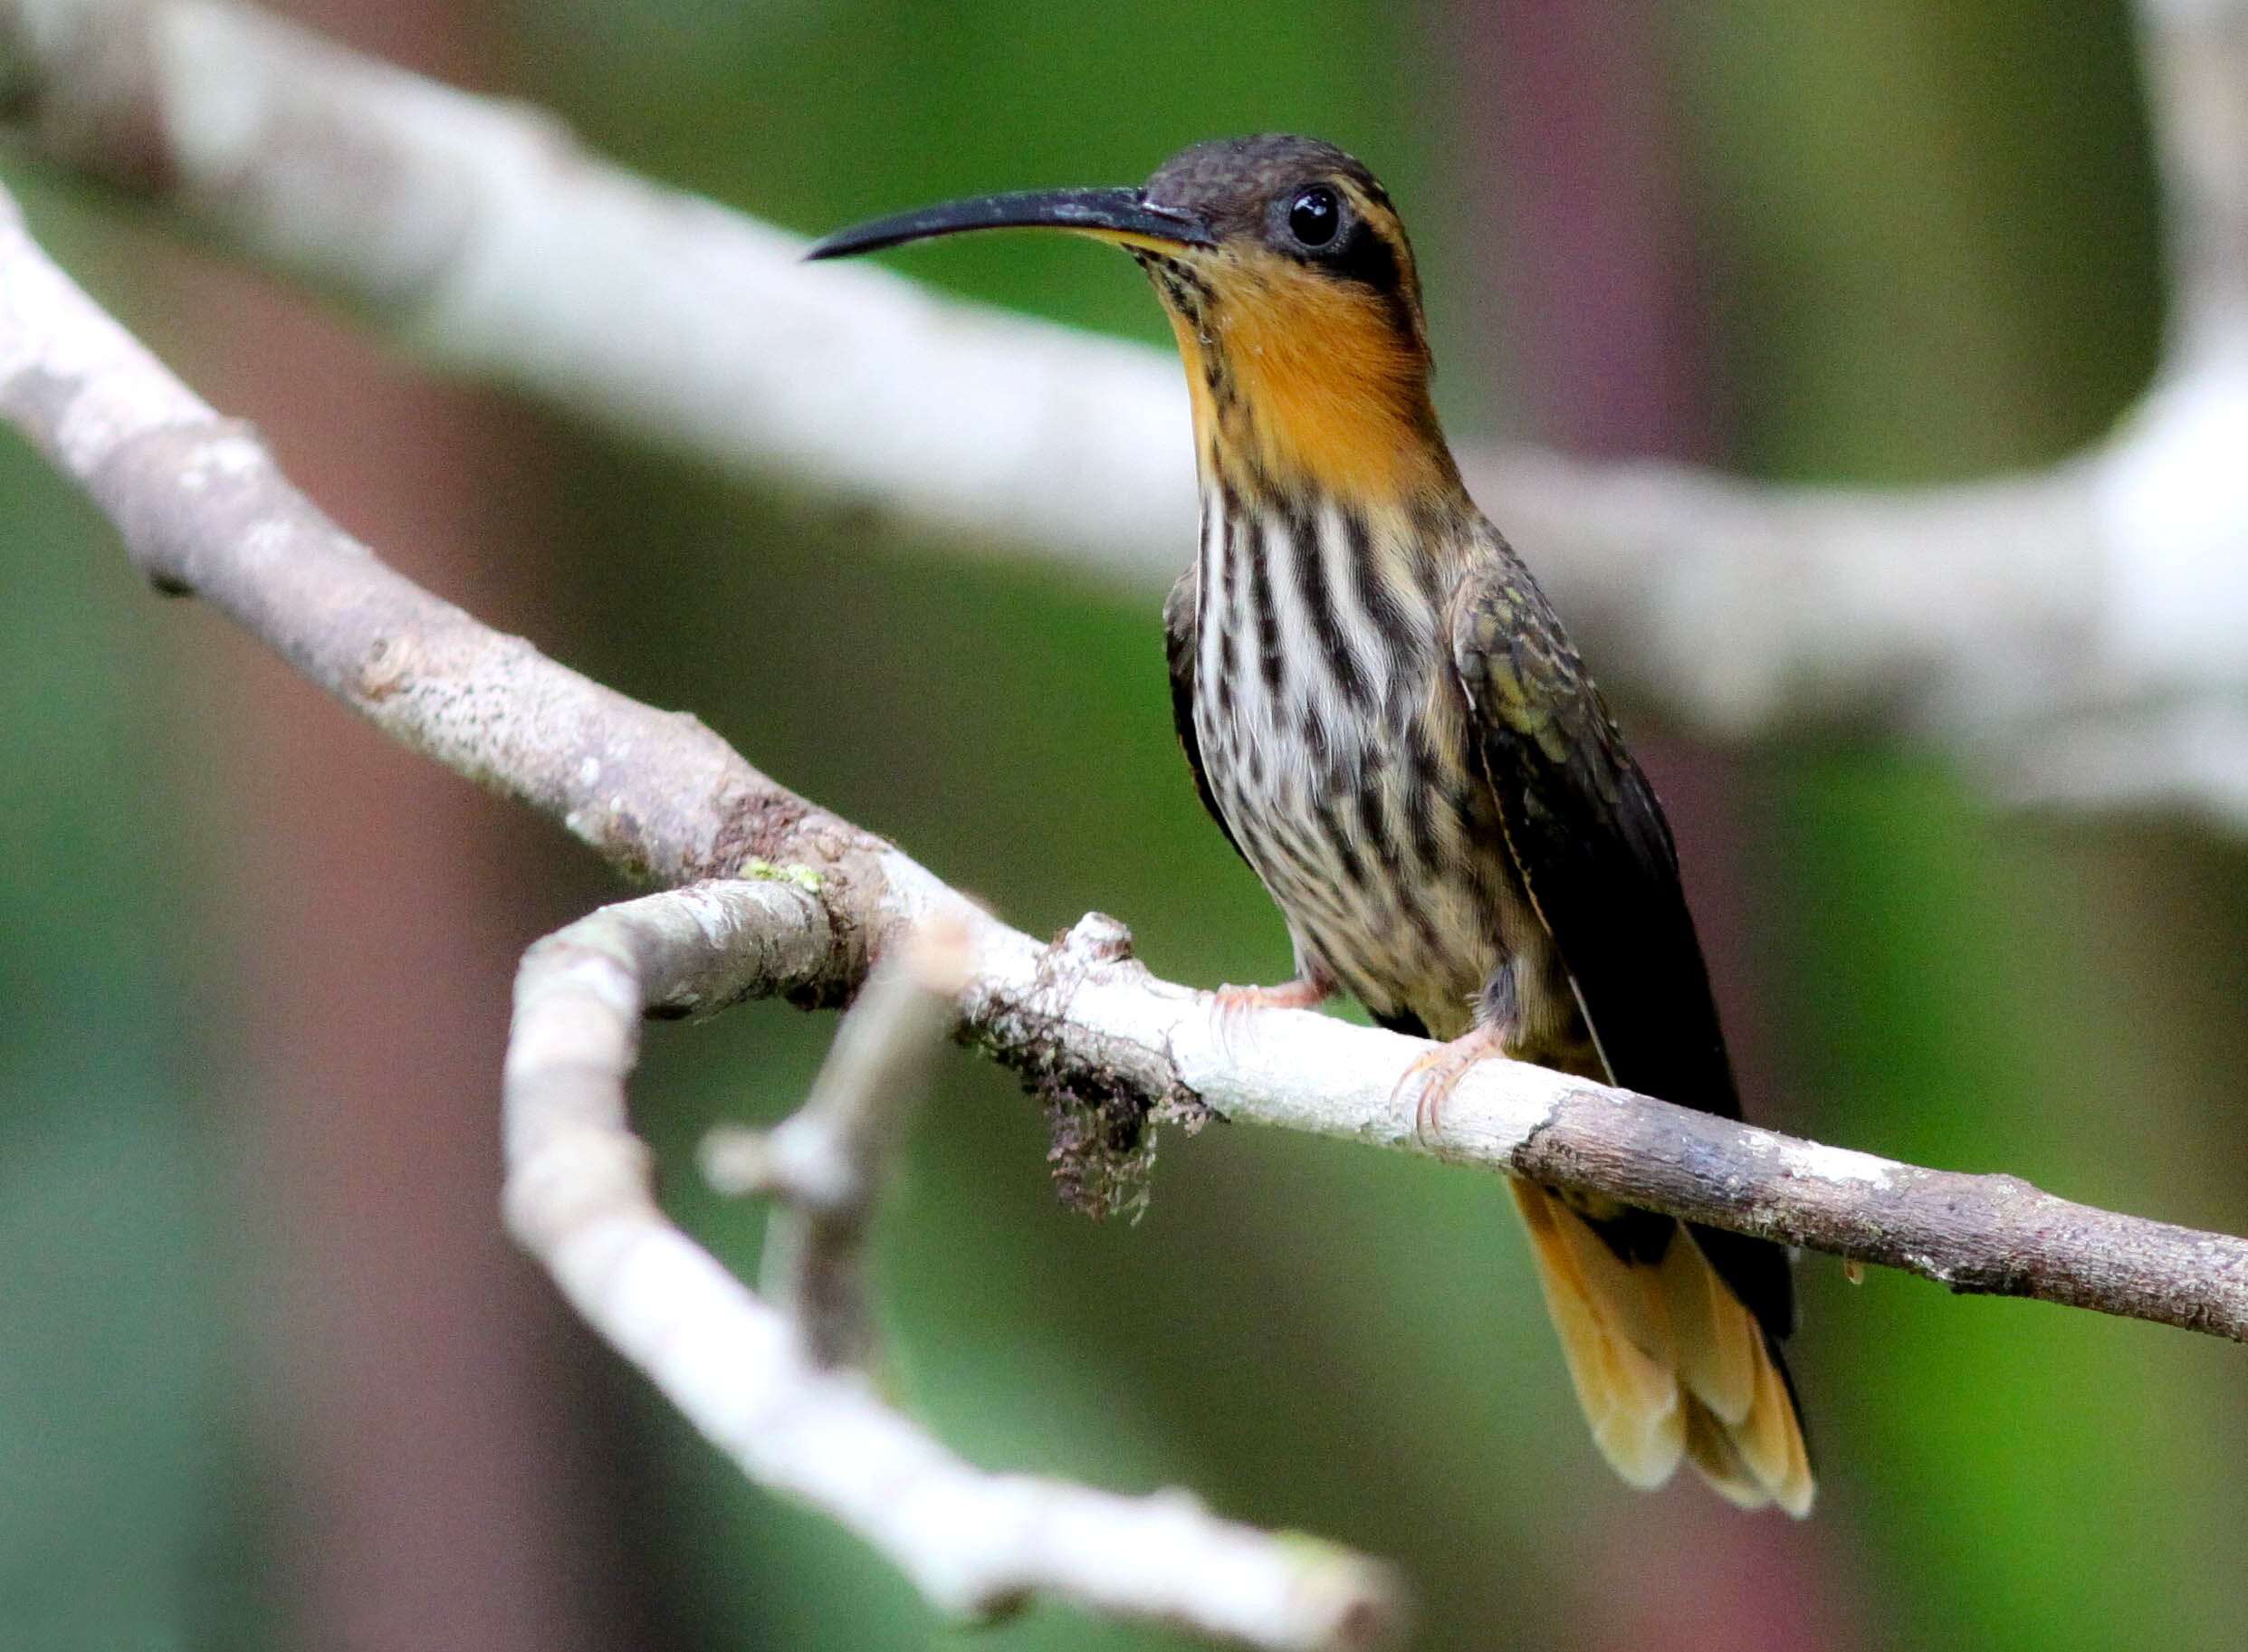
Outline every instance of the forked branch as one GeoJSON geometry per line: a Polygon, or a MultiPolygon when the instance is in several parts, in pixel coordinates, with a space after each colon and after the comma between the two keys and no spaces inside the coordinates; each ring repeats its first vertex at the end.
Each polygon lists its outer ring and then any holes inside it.
{"type": "Polygon", "coordinates": [[[647,1152],[627,1122],[625,1084],[648,1010],[712,1010],[746,995],[817,983],[830,967],[834,930],[820,901],[796,883],[770,880],[703,884],[607,907],[539,942],[522,962],[505,1073],[506,1208],[512,1231],[549,1269],[576,1309],[751,1479],[826,1513],[873,1544],[941,1610],[984,1619],[1041,1595],[1111,1616],[1180,1623],[1212,1637],[1272,1648],[1361,1648],[1394,1639],[1401,1595],[1388,1571],[1326,1543],[1277,1538],[1212,1516],[1182,1491],[1128,1498],[1043,1477],[978,1472],[880,1399],[870,1379],[858,1236],[872,1215],[881,1163],[912,1099],[910,1072],[945,1028],[969,966],[964,934],[953,924],[909,935],[867,983],[806,1107],[749,1152],[737,1137],[719,1155],[774,1198],[780,1289],[753,1294],[664,1217],[652,1196],[647,1152]]]}

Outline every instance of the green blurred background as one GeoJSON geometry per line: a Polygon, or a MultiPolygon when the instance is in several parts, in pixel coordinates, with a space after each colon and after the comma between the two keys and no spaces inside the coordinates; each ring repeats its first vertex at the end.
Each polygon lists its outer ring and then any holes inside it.
{"type": "MultiPolygon", "coordinates": [[[[0,443],[0,1643],[27,1647],[862,1648],[966,1644],[847,1537],[745,1486],[565,1317],[497,1233],[493,1102],[507,981],[520,946],[614,889],[560,836],[394,751],[201,610],[150,597],[93,514],[13,441],[0,443]]],[[[2151,370],[2160,320],[2154,199],[2127,13],[2075,0],[1369,5],[643,0],[320,2],[292,9],[351,43],[457,81],[550,103],[610,156],[808,233],[875,211],[986,187],[1132,179],[1194,138],[1277,127],[1331,136],[1382,171],[1416,228],[1454,432],[1712,459],[1754,474],[1918,482],[2053,459],[2107,426],[2151,370]]],[[[1054,1203],[1036,1106],[969,1056],[950,1061],[881,1235],[897,1389],[973,1458],[1138,1488],[1187,1483],[1230,1514],[1325,1533],[1398,1559],[1420,1587],[1429,1647],[2239,1647],[2248,1631],[2248,1392],[2237,1348],[2177,1332],[1804,1261],[1795,1355],[1824,1471],[1816,1520],[1741,1517],[1689,1484],[1641,1497],[1613,1481],[1586,1441],[1504,1199],[1478,1175],[1247,1130],[1166,1139],[1147,1219],[1095,1227],[1054,1203]]],[[[1156,969],[1200,983],[1276,978],[1287,961],[1278,919],[1199,811],[1171,739],[1155,610],[914,543],[884,543],[815,501],[761,497],[487,391],[437,385],[314,308],[177,244],[142,212],[9,157],[0,169],[51,247],[221,406],[258,419],[301,483],[416,577],[633,694],[695,711],[786,782],[884,832],[1035,933],[1095,906],[1128,918],[1156,969]]],[[[1959,775],[1873,742],[1715,752],[1665,734],[1660,707],[1625,707],[1674,809],[1755,1115],[1801,1133],[1941,1166],[2006,1170],[2095,1203],[2245,1232],[2247,850],[2172,824],[1994,816],[1959,775]]],[[[676,1212],[732,1263],[753,1266],[760,1218],[701,1194],[687,1153],[712,1121],[775,1115],[801,1093],[832,1023],[766,1006],[652,1036],[641,1095],[676,1212]]],[[[909,267],[958,291],[1155,342],[1157,309],[1122,260],[1022,238],[931,246],[909,267]]],[[[1048,1609],[978,1635],[993,1652],[1177,1645],[1048,1609]]]]}

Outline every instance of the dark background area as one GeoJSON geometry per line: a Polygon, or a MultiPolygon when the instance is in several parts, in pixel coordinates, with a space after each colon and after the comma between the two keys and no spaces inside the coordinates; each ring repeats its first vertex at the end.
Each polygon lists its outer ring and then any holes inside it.
{"type": "MultiPolygon", "coordinates": [[[[12,440],[0,453],[0,1640],[25,1647],[864,1648],[961,1643],[847,1536],[745,1485],[565,1314],[497,1227],[496,1073],[515,955],[617,887],[559,835],[391,748],[204,610],[151,597],[91,511],[12,440]]],[[[808,234],[889,208],[993,187],[1134,179],[1195,138],[1276,128],[1332,137],[1382,172],[1415,230],[1453,431],[1704,459],[1755,475],[1917,483],[2052,461],[2105,429],[2150,372],[2160,323],[2155,205],[2127,13],[2075,0],[1497,4],[1110,5],[306,0],[293,13],[354,44],[447,79],[550,104],[607,155],[808,234]]],[[[895,1392],[972,1458],[1137,1488],[1185,1483],[1229,1514],[1327,1534],[1398,1560],[1419,1585],[1432,1648],[2237,1647],[2248,1612],[2248,1395],[2238,1349],[2206,1338],[1803,1261],[1797,1368],[1823,1473],[1815,1520],[1742,1517],[1688,1483],[1644,1497],[1612,1479],[1585,1437],[1506,1200],[1485,1177],[1331,1144],[1224,1128],[1165,1140],[1147,1218],[1095,1227],[1053,1200],[1038,1111],[996,1067],[951,1057],[881,1233],[895,1392]]],[[[301,486],[416,578],[630,694],[695,711],[785,782],[885,834],[1033,933],[1098,907],[1128,919],[1158,972],[1205,985],[1285,973],[1281,923],[1198,807],[1171,736],[1156,614],[1047,575],[974,566],[942,543],[890,543],[815,501],[758,495],[485,390],[435,383],[336,318],[170,239],[142,210],[0,155],[47,244],[217,406],[256,420],[301,486]]],[[[2202,1227],[2248,1232],[2244,849],[2172,823],[1994,815],[1966,777],[1880,740],[1718,751],[1667,733],[1660,706],[1622,707],[1672,809],[1755,1118],[1803,1135],[1943,1167],[2013,1171],[2071,1197],[2202,1227]]],[[[675,1211],[730,1263],[753,1267],[761,1216],[703,1194],[688,1155],[712,1122],[775,1116],[799,1096],[833,1024],[762,1006],[652,1036],[639,1096],[675,1211]]],[[[1124,260],[1026,236],[933,244],[904,267],[951,290],[1156,343],[1155,303],[1124,260]]],[[[979,1638],[991,1652],[1172,1646],[1171,1638],[1042,1610],[979,1638]]]]}

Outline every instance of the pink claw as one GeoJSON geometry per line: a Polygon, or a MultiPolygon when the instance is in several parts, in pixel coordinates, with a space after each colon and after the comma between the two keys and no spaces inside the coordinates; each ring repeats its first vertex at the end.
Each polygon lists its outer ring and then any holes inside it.
{"type": "Polygon", "coordinates": [[[1506,1055],[1506,1031],[1497,1027],[1479,1027],[1417,1057],[1401,1074],[1392,1093],[1392,1104],[1416,1078],[1423,1078],[1414,1104],[1414,1134],[1418,1144],[1433,1151],[1440,1144],[1442,1106],[1465,1074],[1479,1061],[1506,1055]]]}
{"type": "Polygon", "coordinates": [[[1220,1051],[1229,1062],[1233,1058],[1233,1037],[1249,1011],[1263,1009],[1300,1009],[1318,1007],[1331,994],[1333,989],[1315,979],[1300,979],[1272,987],[1222,985],[1214,992],[1213,1016],[1220,1051]]]}

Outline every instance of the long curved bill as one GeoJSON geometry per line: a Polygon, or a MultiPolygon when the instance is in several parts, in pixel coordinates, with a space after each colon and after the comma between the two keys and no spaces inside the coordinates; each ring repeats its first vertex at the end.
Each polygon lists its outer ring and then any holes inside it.
{"type": "Polygon", "coordinates": [[[1124,244],[1205,246],[1214,243],[1207,229],[1189,215],[1149,205],[1138,187],[1110,187],[1049,190],[1000,194],[940,205],[878,219],[837,232],[816,243],[804,256],[814,261],[873,252],[926,238],[965,232],[1016,228],[1044,228],[1071,231],[1124,244]]]}

